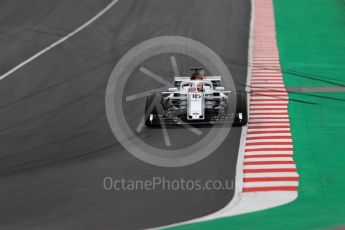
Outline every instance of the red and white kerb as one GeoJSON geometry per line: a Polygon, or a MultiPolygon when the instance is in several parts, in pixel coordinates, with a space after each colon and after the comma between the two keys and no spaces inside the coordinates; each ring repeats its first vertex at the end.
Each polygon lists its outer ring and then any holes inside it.
{"type": "Polygon", "coordinates": [[[284,191],[297,191],[299,178],[293,158],[293,146],[290,129],[290,125],[288,111],[288,94],[285,88],[282,77],[276,40],[272,0],[260,0],[255,2],[254,10],[253,39],[252,62],[250,86],[249,119],[244,158],[244,165],[243,192],[284,191]]]}

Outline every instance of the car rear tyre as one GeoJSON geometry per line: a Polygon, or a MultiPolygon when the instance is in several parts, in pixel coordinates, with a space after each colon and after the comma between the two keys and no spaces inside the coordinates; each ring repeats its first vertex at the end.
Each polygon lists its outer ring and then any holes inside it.
{"type": "Polygon", "coordinates": [[[245,91],[238,91],[237,94],[237,99],[236,112],[234,120],[234,126],[244,126],[248,123],[248,119],[247,100],[247,96],[245,91]]]}
{"type": "Polygon", "coordinates": [[[145,106],[145,126],[149,128],[151,128],[160,127],[159,110],[160,100],[161,98],[159,94],[158,93],[154,93],[154,94],[149,95],[146,97],[145,106]]]}

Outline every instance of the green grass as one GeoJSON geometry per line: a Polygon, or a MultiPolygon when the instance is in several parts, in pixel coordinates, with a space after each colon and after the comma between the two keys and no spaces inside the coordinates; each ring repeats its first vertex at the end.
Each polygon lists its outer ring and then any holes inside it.
{"type": "MultiPolygon", "coordinates": [[[[294,156],[300,176],[299,196],[297,200],[287,205],[259,212],[178,227],[178,229],[278,229],[322,229],[336,226],[345,225],[345,102],[345,93],[306,93],[302,94],[290,93],[289,111],[294,145],[294,156]]],[[[337,86],[345,84],[345,0],[274,0],[279,51],[284,75],[284,80],[287,86],[337,86]]]]}
{"type": "Polygon", "coordinates": [[[281,63],[284,71],[284,77],[285,81],[288,86],[333,86],[338,84],[345,85],[345,80],[344,76],[345,70],[345,0],[274,0],[276,19],[276,26],[281,63]]]}

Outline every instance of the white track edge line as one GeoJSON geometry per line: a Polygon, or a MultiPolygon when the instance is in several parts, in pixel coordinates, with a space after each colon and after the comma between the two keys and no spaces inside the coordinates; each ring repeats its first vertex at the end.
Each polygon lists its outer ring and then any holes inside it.
{"type": "Polygon", "coordinates": [[[5,73],[0,76],[0,80],[2,80],[21,68],[50,50],[51,49],[64,42],[76,34],[81,31],[95,21],[104,14],[114,5],[118,2],[118,0],[114,0],[111,2],[104,8],[98,13],[90,19],[80,26],[70,33],[63,37],[58,40],[52,44],[35,54],[26,60],[22,62],[5,73]]]}

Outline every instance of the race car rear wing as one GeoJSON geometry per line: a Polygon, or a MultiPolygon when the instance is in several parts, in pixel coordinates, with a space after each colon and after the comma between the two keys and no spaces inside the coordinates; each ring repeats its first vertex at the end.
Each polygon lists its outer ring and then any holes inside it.
{"type": "MultiPolygon", "coordinates": [[[[203,79],[211,81],[214,87],[220,86],[221,84],[221,76],[205,76],[205,78],[203,79]]],[[[179,77],[175,76],[174,79],[174,83],[175,87],[179,87],[181,83],[182,82],[190,80],[190,77],[182,76],[184,77],[177,76],[179,77]]]]}
{"type": "Polygon", "coordinates": [[[181,82],[190,80],[190,77],[176,77],[175,75],[174,80],[175,84],[177,82],[181,83],[181,82]]]}

